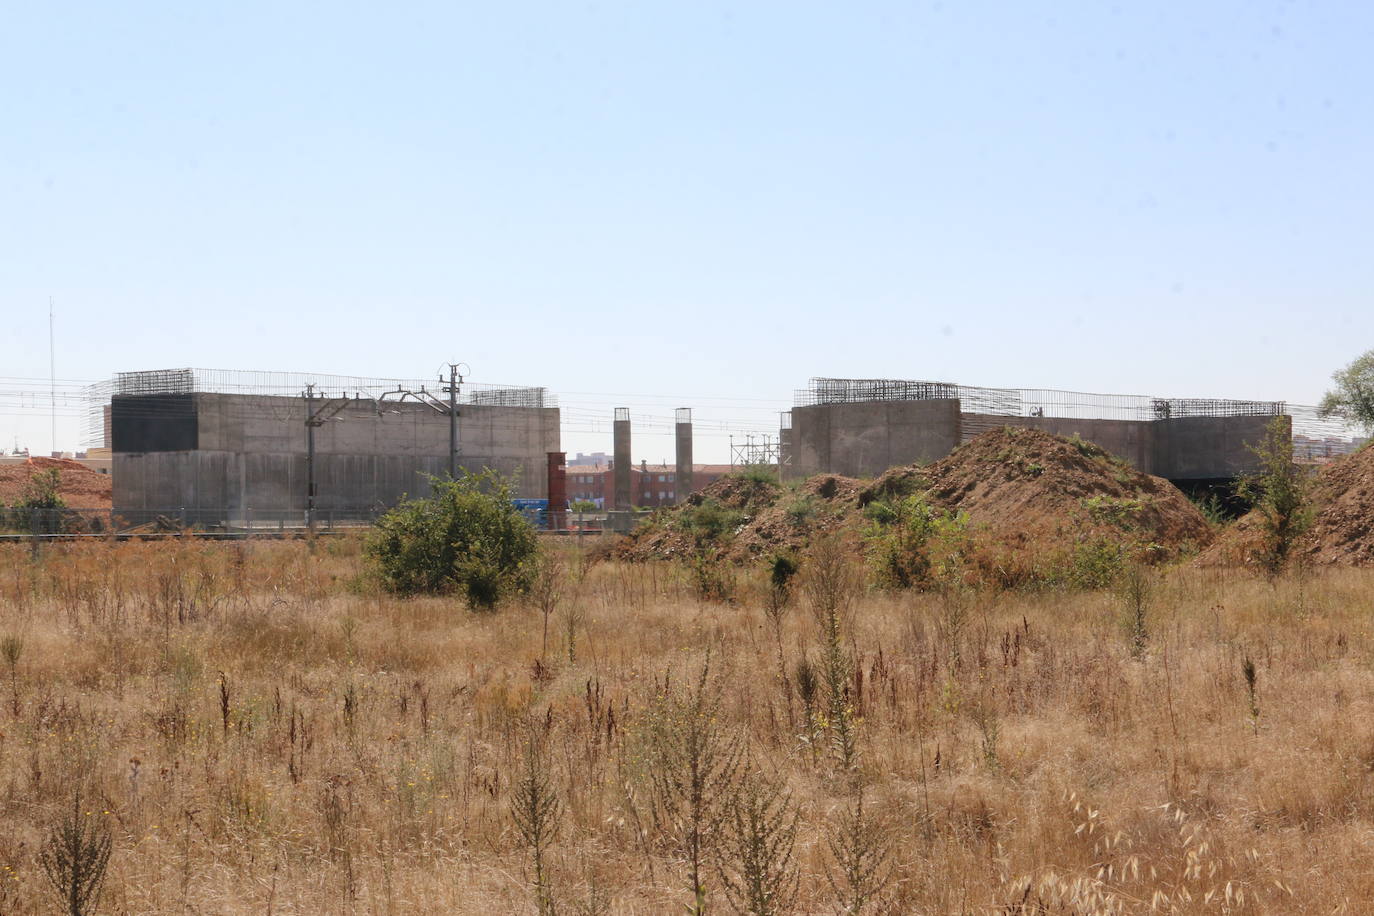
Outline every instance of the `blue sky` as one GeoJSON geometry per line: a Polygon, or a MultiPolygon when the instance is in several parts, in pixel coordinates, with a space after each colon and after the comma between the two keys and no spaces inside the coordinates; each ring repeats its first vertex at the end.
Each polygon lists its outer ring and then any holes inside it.
{"type": "MultiPolygon", "coordinates": [[[[1315,402],[1333,370],[1374,345],[1374,180],[1374,5],[1353,2],[995,3],[932,3],[290,4],[13,4],[0,31],[0,299],[7,315],[0,444],[49,445],[47,404],[36,395],[48,373],[48,296],[57,304],[57,375],[72,384],[129,369],[194,366],[419,377],[452,358],[471,365],[473,380],[548,385],[570,410],[565,448],[608,448],[610,408],[623,403],[666,424],[635,449],[650,461],[672,455],[666,423],[679,403],[740,431],[775,427],[776,412],[811,375],[931,378],[978,384],[1315,402]]],[[[64,404],[57,445],[77,445],[76,408],[64,404]]],[[[724,439],[698,443],[702,458],[724,459],[724,439]]]]}

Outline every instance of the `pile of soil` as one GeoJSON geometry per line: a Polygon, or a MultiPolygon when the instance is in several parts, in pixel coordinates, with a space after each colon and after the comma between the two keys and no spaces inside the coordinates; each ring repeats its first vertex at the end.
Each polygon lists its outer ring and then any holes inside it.
{"type": "MultiPolygon", "coordinates": [[[[1320,468],[1316,474],[1311,495],[1316,514],[1312,526],[1299,542],[1295,552],[1296,556],[1315,565],[1332,566],[1374,566],[1374,448],[1365,448],[1357,452],[1343,456],[1320,468]]],[[[1252,511],[1229,527],[1213,546],[1198,559],[1200,565],[1246,565],[1258,549],[1260,541],[1260,522],[1258,513],[1252,511]]]]}
{"type": "Polygon", "coordinates": [[[1151,555],[1161,560],[1207,546],[1214,534],[1210,524],[1188,498],[1167,480],[1141,472],[1090,442],[1060,437],[1040,430],[1008,427],[983,434],[928,467],[896,468],[879,477],[863,496],[864,501],[894,491],[924,489],[931,504],[967,515],[972,527],[987,541],[1009,550],[1043,553],[1066,549],[1093,537],[1131,540],[1152,546],[1151,555]]]}
{"type": "MultiPolygon", "coordinates": [[[[745,513],[742,522],[724,550],[727,558],[744,562],[779,549],[804,549],[819,532],[864,526],[863,508],[877,499],[899,499],[919,492],[935,507],[964,514],[979,545],[999,555],[1017,554],[1022,565],[1033,556],[1067,552],[1093,536],[1152,545],[1150,555],[1161,561],[1208,545],[1213,529],[1192,503],[1168,481],[1139,472],[1092,444],[1025,428],[1007,428],[983,434],[932,465],[896,467],[868,483],[827,473],[810,478],[792,492],[727,476],[691,498],[693,506],[710,499],[745,513]]],[[[615,553],[626,560],[684,557],[695,549],[691,536],[674,523],[677,509],[625,539],[615,553]]]]}
{"type": "Polygon", "coordinates": [[[860,495],[863,485],[861,481],[839,475],[821,474],[812,477],[801,483],[794,494],[785,496],[762,510],[741,530],[731,546],[730,555],[733,559],[746,560],[782,550],[801,551],[818,534],[852,526],[857,523],[860,495]]]}
{"type": "Polygon", "coordinates": [[[0,463],[0,504],[11,506],[22,500],[34,474],[54,469],[60,473],[58,491],[68,508],[85,509],[110,509],[112,504],[112,485],[111,476],[91,469],[74,460],[32,457],[25,461],[0,463]]]}
{"type": "MultiPolygon", "coordinates": [[[[710,503],[741,513],[742,527],[740,533],[752,523],[756,516],[775,504],[783,491],[778,485],[764,480],[732,474],[721,477],[687,498],[685,507],[689,510],[710,503]]],[[[651,524],[643,525],[617,543],[612,552],[612,556],[633,561],[682,558],[695,553],[696,543],[691,534],[675,523],[683,511],[682,507],[665,511],[651,524]]]]}

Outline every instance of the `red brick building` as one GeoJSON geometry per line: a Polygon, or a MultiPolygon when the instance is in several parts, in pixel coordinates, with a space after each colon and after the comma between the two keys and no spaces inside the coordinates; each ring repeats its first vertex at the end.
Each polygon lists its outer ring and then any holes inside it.
{"type": "MultiPolygon", "coordinates": [[[[652,465],[642,462],[631,467],[631,484],[632,504],[637,507],[651,507],[669,506],[677,504],[676,465],[652,465]]],[[[599,508],[610,509],[614,500],[614,474],[609,464],[569,465],[567,469],[567,496],[570,502],[585,500],[592,502],[599,508]]],[[[693,468],[693,492],[698,491],[733,470],[730,465],[695,464],[693,468]]]]}

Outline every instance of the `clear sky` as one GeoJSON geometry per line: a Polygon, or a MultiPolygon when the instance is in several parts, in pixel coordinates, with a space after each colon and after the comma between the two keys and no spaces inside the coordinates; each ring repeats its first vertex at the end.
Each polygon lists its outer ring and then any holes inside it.
{"type": "MultiPolygon", "coordinates": [[[[57,372],[65,388],[123,370],[191,366],[426,377],[448,359],[470,364],[473,380],[548,385],[568,409],[565,448],[609,450],[609,411],[620,403],[665,425],[637,442],[635,459],[671,457],[670,408],[681,404],[738,430],[776,428],[776,412],[811,375],[929,378],[975,384],[1315,402],[1333,370],[1374,345],[1374,5],[1366,2],[1057,2],[789,3],[12,3],[0,28],[0,298],[4,311],[0,444],[48,449],[48,296],[56,302],[57,372]]],[[[57,445],[78,445],[77,402],[64,402],[57,445]]],[[[724,460],[724,439],[698,442],[700,458],[724,460]]]]}

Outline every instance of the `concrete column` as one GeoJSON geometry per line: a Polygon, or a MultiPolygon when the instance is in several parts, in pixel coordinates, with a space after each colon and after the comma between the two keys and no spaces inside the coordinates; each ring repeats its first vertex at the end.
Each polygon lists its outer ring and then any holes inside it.
{"type": "Polygon", "coordinates": [[[793,440],[791,411],[783,411],[780,415],[778,466],[778,476],[780,482],[788,479],[793,461],[793,440]]]}
{"type": "Polygon", "coordinates": [[[614,479],[614,509],[627,511],[632,508],[631,487],[631,426],[628,408],[615,408],[613,425],[614,479]]]}
{"type": "Polygon", "coordinates": [[[560,530],[566,527],[566,514],[568,507],[566,480],[566,453],[559,451],[547,452],[547,478],[548,482],[547,493],[548,497],[547,516],[549,530],[560,530]]]}
{"type": "Polygon", "coordinates": [[[675,500],[676,504],[682,504],[693,491],[693,441],[691,408],[677,408],[676,413],[676,447],[675,500]]]}

